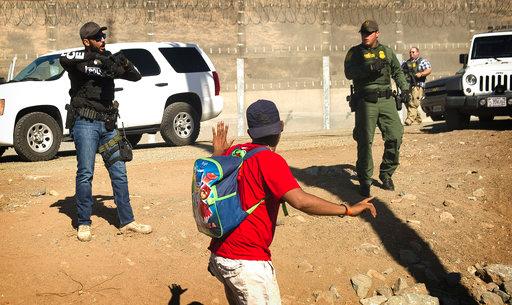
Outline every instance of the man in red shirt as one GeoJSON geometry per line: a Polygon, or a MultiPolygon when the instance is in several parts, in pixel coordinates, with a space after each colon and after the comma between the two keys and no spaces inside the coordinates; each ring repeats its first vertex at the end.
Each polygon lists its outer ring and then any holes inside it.
{"type": "Polygon", "coordinates": [[[213,155],[230,155],[236,148],[248,151],[261,146],[269,148],[254,155],[246,160],[239,171],[238,182],[240,198],[245,211],[263,199],[261,203],[237,228],[225,237],[212,239],[210,246],[211,253],[208,270],[223,283],[229,304],[265,304],[274,305],[281,304],[279,290],[269,248],[274,235],[280,203],[286,201],[293,207],[306,213],[314,215],[339,216],[343,215],[356,216],[368,209],[375,218],[376,214],[375,208],[368,198],[352,206],[335,204],[303,191],[298,184],[285,160],[275,152],[284,124],[281,120],[276,105],[269,100],[258,100],[249,106],[246,113],[251,143],[241,144],[230,147],[227,138],[228,127],[221,121],[213,131],[213,155]]]}

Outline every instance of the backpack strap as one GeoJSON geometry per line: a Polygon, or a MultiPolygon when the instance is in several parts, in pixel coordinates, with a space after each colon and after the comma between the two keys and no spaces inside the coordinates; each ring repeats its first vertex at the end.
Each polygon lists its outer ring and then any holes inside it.
{"type": "MultiPolygon", "coordinates": [[[[265,150],[269,150],[267,147],[263,146],[256,148],[251,150],[244,155],[243,160],[245,160],[251,157],[260,152],[265,150]]],[[[250,214],[266,199],[264,198],[257,203],[251,207],[245,212],[248,212],[250,214]]],[[[285,202],[282,202],[281,207],[282,205],[283,212],[285,216],[288,216],[289,215],[287,207],[285,202]]]]}
{"type": "Polygon", "coordinates": [[[263,146],[261,146],[253,149],[247,152],[243,157],[243,159],[244,161],[258,153],[263,151],[266,150],[270,150],[267,147],[263,146]]]}

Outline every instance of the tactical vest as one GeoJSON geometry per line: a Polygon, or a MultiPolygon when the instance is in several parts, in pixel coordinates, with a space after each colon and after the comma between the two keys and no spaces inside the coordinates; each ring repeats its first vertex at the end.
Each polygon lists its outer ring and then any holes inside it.
{"type": "Polygon", "coordinates": [[[423,77],[418,78],[414,76],[416,73],[421,72],[419,69],[420,63],[424,60],[420,56],[417,60],[413,61],[406,61],[407,68],[409,72],[410,73],[406,73],[406,77],[410,83],[411,84],[424,83],[426,80],[426,76],[421,76],[423,77]],[[411,78],[411,77],[415,77],[415,83],[411,78]],[[409,75],[412,74],[414,75],[409,75]]]}

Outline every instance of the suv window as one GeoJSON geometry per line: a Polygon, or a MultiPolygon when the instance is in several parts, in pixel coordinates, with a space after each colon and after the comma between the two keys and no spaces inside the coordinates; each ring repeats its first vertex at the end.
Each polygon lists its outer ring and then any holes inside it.
{"type": "Polygon", "coordinates": [[[133,63],[138,70],[142,77],[147,76],[152,76],[160,74],[160,68],[158,64],[152,55],[148,50],[142,49],[125,49],[121,51],[129,61],[133,63]]]}
{"type": "Polygon", "coordinates": [[[159,48],[159,50],[176,72],[181,73],[204,72],[210,71],[208,66],[197,49],[192,47],[182,47],[178,48],[159,48]]]}
{"type": "Polygon", "coordinates": [[[40,57],[35,60],[25,68],[17,75],[13,79],[13,81],[23,81],[27,80],[44,81],[48,81],[57,79],[61,77],[64,71],[59,61],[60,54],[54,54],[56,55],[51,55],[40,57]]]}
{"type": "Polygon", "coordinates": [[[499,35],[495,36],[481,37],[474,39],[471,59],[495,58],[504,57],[512,57],[512,35],[499,35]]]}

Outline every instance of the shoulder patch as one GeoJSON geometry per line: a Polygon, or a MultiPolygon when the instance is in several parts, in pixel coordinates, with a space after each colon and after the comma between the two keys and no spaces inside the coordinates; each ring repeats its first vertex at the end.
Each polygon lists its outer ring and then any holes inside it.
{"type": "Polygon", "coordinates": [[[386,57],[385,52],[382,50],[380,50],[378,55],[380,59],[385,59],[386,57]]]}

